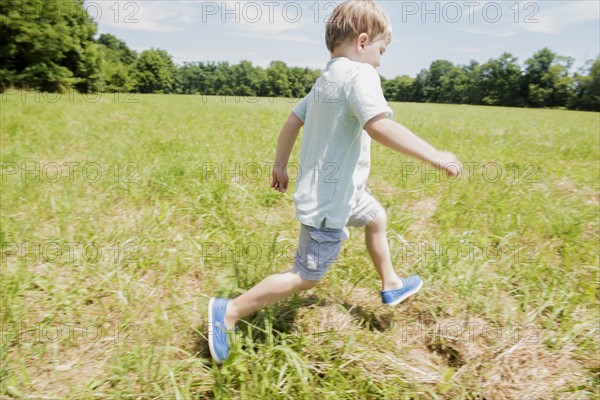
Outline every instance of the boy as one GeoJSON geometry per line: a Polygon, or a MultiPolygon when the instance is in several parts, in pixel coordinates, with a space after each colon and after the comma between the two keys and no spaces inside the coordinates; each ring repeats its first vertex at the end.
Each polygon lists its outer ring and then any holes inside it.
{"type": "Polygon", "coordinates": [[[286,297],[295,292],[313,288],[337,258],[343,241],[348,238],[346,226],[365,227],[365,240],[368,251],[382,282],[382,303],[393,306],[420,290],[423,281],[416,275],[403,280],[394,271],[387,242],[385,209],[371,195],[366,185],[370,166],[370,146],[371,138],[390,148],[441,168],[451,175],[459,174],[461,165],[452,153],[437,150],[405,128],[391,120],[392,112],[383,96],[379,75],[375,70],[380,64],[380,58],[391,39],[391,27],[388,18],[373,0],[351,0],[336,6],[326,26],[326,43],[332,57],[309,94],[296,105],[280,133],[273,172],[272,187],[282,193],[288,189],[287,163],[300,128],[305,125],[300,157],[300,171],[294,195],[296,217],[301,224],[299,243],[294,267],[288,271],[271,275],[243,294],[232,300],[212,298],[209,303],[209,347],[213,360],[222,363],[229,355],[228,332],[233,329],[237,320],[286,297]]]}

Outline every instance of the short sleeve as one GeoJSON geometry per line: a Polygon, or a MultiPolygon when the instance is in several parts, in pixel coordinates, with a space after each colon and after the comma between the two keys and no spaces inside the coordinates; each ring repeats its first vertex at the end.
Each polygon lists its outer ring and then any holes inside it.
{"type": "Polygon", "coordinates": [[[380,114],[385,113],[389,119],[393,116],[393,112],[385,100],[381,86],[381,80],[378,74],[374,68],[368,64],[364,64],[356,70],[354,74],[349,80],[346,87],[347,99],[349,107],[352,112],[356,117],[362,128],[371,119],[380,114]]]}
{"type": "Polygon", "coordinates": [[[292,111],[304,124],[306,115],[307,109],[308,98],[310,95],[310,93],[302,99],[292,110],[292,111]]]}

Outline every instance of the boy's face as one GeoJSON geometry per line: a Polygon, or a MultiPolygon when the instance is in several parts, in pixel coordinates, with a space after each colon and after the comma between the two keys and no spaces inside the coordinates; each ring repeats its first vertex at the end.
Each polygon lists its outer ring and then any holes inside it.
{"type": "Polygon", "coordinates": [[[384,37],[375,41],[367,41],[362,43],[363,48],[363,52],[359,54],[359,59],[358,61],[372,65],[375,68],[379,68],[381,61],[381,56],[385,51],[387,47],[388,42],[384,37]]]}

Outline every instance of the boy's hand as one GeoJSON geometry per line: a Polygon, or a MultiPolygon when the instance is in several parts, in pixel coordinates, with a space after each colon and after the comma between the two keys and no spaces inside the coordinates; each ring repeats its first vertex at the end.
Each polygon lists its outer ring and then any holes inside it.
{"type": "Polygon", "coordinates": [[[435,165],[436,167],[445,171],[447,175],[453,177],[461,175],[463,166],[458,159],[453,153],[446,151],[438,151],[436,158],[435,165]]]}
{"type": "Polygon", "coordinates": [[[272,182],[271,187],[280,192],[284,193],[287,191],[289,180],[286,169],[280,166],[274,166],[272,174],[273,178],[272,182]]]}

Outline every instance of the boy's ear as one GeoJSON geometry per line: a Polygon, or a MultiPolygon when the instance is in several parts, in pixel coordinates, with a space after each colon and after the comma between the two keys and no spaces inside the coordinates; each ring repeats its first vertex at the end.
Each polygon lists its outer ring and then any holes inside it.
{"type": "Polygon", "coordinates": [[[363,50],[367,43],[369,38],[367,33],[362,32],[359,36],[358,35],[356,46],[357,44],[357,50],[363,50]]]}

